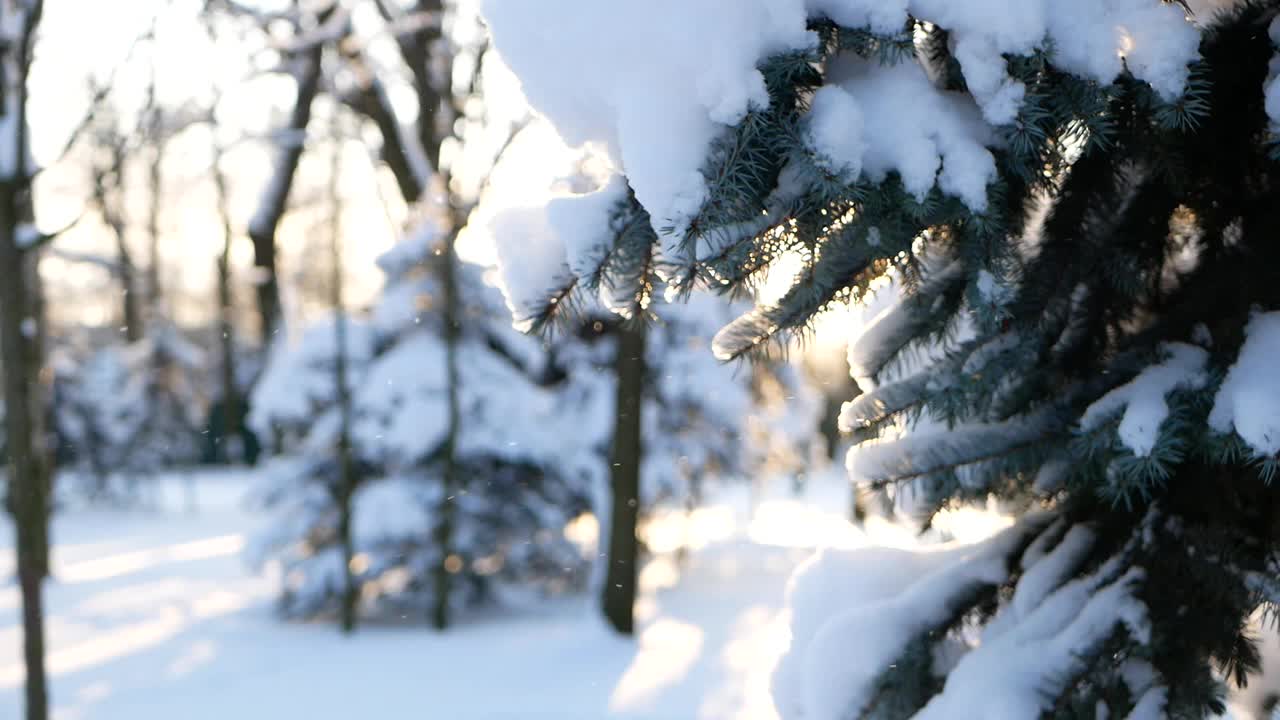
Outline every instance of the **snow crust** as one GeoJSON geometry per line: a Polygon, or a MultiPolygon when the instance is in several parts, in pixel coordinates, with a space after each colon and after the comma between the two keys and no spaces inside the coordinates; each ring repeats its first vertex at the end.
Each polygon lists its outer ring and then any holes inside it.
{"type": "Polygon", "coordinates": [[[1259,455],[1273,455],[1280,451],[1280,374],[1276,370],[1276,358],[1280,357],[1280,312],[1257,313],[1246,326],[1247,338],[1235,363],[1231,368],[1218,391],[1208,421],[1211,428],[1220,433],[1236,432],[1259,455]]]}
{"type": "Polygon", "coordinates": [[[1207,381],[1205,370],[1209,355],[1204,349],[1183,343],[1168,343],[1161,348],[1167,357],[1161,362],[1146,368],[1132,380],[1112,390],[1088,407],[1081,419],[1081,426],[1086,431],[1094,429],[1123,409],[1123,416],[1118,431],[1121,442],[1137,456],[1148,457],[1155,446],[1160,426],[1170,413],[1166,396],[1176,389],[1199,389],[1204,387],[1207,381]]]}

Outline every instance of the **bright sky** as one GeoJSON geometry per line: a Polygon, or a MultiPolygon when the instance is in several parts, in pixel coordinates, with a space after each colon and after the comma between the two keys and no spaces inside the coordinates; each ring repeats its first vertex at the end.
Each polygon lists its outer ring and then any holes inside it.
{"type": "MultiPolygon", "coordinates": [[[[60,0],[47,2],[43,31],[32,76],[33,151],[39,164],[51,162],[83,115],[88,101],[87,80],[91,74],[103,82],[114,74],[115,98],[126,115],[141,105],[154,66],[158,96],[170,107],[192,100],[206,107],[214,88],[221,88],[220,140],[235,147],[223,160],[231,178],[233,223],[241,234],[271,173],[272,154],[261,140],[282,122],[293,92],[291,80],[253,71],[250,49],[259,38],[243,41],[224,32],[224,43],[215,45],[195,18],[203,0],[60,0]],[[155,42],[137,43],[155,17],[155,42]]],[[[208,323],[214,310],[214,261],[222,242],[210,172],[213,141],[207,128],[199,127],[182,134],[170,145],[164,171],[170,194],[161,213],[163,276],[174,316],[187,325],[208,323]]],[[[405,213],[386,171],[375,171],[366,145],[353,141],[345,146],[342,187],[349,300],[358,307],[372,299],[382,282],[373,260],[393,243],[405,213]]],[[[44,265],[56,321],[107,327],[119,322],[118,284],[99,267],[51,258],[44,265]]],[[[320,309],[296,292],[300,271],[318,272],[314,254],[322,249],[325,208],[317,206],[290,213],[281,228],[281,269],[287,307],[304,318],[320,309]]],[[[56,228],[81,212],[87,196],[85,158],[80,155],[43,174],[37,198],[39,223],[56,228]]],[[[517,79],[497,63],[485,73],[483,91],[488,115],[512,122],[526,112],[517,79]]],[[[557,142],[537,142],[542,153],[505,164],[505,175],[492,180],[523,196],[535,189],[530,172],[544,183],[550,168],[546,150],[557,142]]],[[[490,157],[507,141],[500,131],[470,140],[466,151],[476,157],[455,167],[455,179],[472,190],[483,184],[490,157]],[[468,167],[486,168],[485,173],[467,172],[468,167]]],[[[129,239],[140,267],[145,264],[147,239],[142,221],[149,207],[143,156],[131,176],[129,211],[135,219],[129,239]]],[[[82,253],[110,253],[113,241],[95,215],[58,240],[58,247],[82,253]]],[[[293,202],[319,201],[330,161],[328,148],[305,155],[293,202]]],[[[847,314],[836,312],[821,320],[820,344],[805,347],[819,356],[838,357],[846,335],[847,314]]],[[[774,272],[763,294],[777,296],[796,269],[785,263],[774,272]]],[[[247,274],[252,264],[251,243],[242,235],[236,239],[235,267],[247,274]]],[[[356,32],[376,37],[378,20],[355,14],[356,32]]],[[[478,263],[490,259],[485,248],[464,240],[461,250],[478,263]]],[[[241,282],[241,309],[252,307],[248,283],[241,282]]],[[[315,118],[327,117],[324,99],[317,103],[315,118]]],[[[391,82],[389,88],[393,101],[404,86],[391,82]]]]}
{"type": "MultiPolygon", "coordinates": [[[[253,39],[246,43],[228,33],[216,46],[195,19],[201,0],[129,0],[125,2],[62,0],[47,2],[31,85],[32,152],[41,166],[53,161],[84,114],[88,103],[88,78],[113,79],[114,97],[127,128],[130,115],[142,104],[153,69],[160,102],[171,107],[192,101],[207,107],[216,87],[223,93],[219,114],[220,142],[234,147],[223,159],[231,181],[233,223],[237,230],[235,262],[241,273],[251,267],[252,248],[242,231],[270,174],[273,154],[262,140],[281,123],[293,92],[291,80],[254,71],[250,56],[253,39]],[[155,17],[155,41],[136,44],[155,17]]],[[[214,140],[205,126],[180,134],[168,148],[164,171],[168,194],[161,215],[162,283],[167,283],[174,315],[183,323],[206,323],[214,307],[214,261],[222,243],[211,173],[214,140]]],[[[390,218],[379,194],[386,180],[375,173],[365,145],[349,141],[344,152],[344,220],[350,299],[357,305],[369,301],[381,282],[372,260],[392,244],[400,217],[390,218]]],[[[114,282],[99,267],[49,258],[42,269],[50,285],[55,320],[100,326],[118,322],[114,282]]],[[[42,227],[59,227],[82,212],[87,196],[85,157],[79,154],[44,172],[38,182],[37,217],[42,227]]],[[[281,228],[282,275],[287,286],[299,268],[315,271],[315,262],[302,262],[302,255],[315,252],[317,226],[324,212],[292,212],[281,228]]],[[[137,158],[127,181],[127,206],[133,220],[129,238],[137,264],[144,266],[148,241],[143,224],[148,205],[144,156],[137,158]]],[[[59,239],[57,247],[76,252],[110,252],[113,241],[95,215],[59,239]]],[[[305,157],[293,201],[318,201],[330,160],[326,149],[305,157]]],[[[315,118],[326,118],[327,103],[317,102],[315,118]]],[[[290,303],[292,311],[310,311],[301,301],[290,303]]],[[[404,210],[392,204],[392,215],[404,210]]],[[[313,139],[321,149],[329,143],[313,139]]]]}

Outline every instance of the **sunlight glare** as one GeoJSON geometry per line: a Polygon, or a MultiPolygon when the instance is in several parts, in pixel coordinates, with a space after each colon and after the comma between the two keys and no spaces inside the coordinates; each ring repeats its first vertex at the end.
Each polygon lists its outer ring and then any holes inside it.
{"type": "Polygon", "coordinates": [[[609,706],[611,712],[629,712],[638,710],[661,690],[679,680],[699,658],[704,642],[703,630],[694,625],[669,618],[663,618],[644,629],[639,638],[639,649],[635,658],[613,690],[609,706]]]}

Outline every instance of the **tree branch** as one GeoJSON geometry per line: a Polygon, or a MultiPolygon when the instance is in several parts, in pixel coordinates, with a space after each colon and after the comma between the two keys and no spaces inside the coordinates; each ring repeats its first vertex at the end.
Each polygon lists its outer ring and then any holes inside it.
{"type": "Polygon", "coordinates": [[[78,225],[88,212],[86,207],[70,222],[55,230],[45,232],[41,231],[32,224],[19,226],[19,231],[17,237],[19,247],[22,252],[32,252],[48,245],[58,238],[78,225]]]}

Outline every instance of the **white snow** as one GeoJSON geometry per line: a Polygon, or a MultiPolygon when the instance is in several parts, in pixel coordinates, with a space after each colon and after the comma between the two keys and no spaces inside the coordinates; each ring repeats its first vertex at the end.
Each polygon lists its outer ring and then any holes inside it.
{"type": "Polygon", "coordinates": [[[19,248],[29,248],[34,246],[41,241],[44,235],[34,223],[20,223],[15,230],[15,241],[19,248]]]}
{"type": "MultiPolygon", "coordinates": [[[[966,479],[966,473],[980,468],[965,468],[971,464],[962,460],[967,457],[981,458],[990,456],[993,449],[1011,448],[1034,440],[1044,434],[1050,420],[1045,414],[1017,418],[1001,423],[974,423],[951,428],[926,416],[911,426],[900,427],[896,435],[863,442],[850,448],[846,456],[846,467],[854,483],[873,485],[893,481],[909,480],[953,467],[963,483],[966,479]]],[[[972,462],[980,466],[981,459],[972,462]]]]}
{"type": "Polygon", "coordinates": [[[960,197],[972,210],[980,211],[986,208],[986,185],[996,177],[995,161],[986,147],[995,140],[989,127],[983,121],[977,106],[963,94],[940,92],[929,80],[922,66],[912,62],[887,67],[851,55],[833,60],[828,70],[829,84],[818,92],[810,117],[810,135],[815,151],[826,157],[837,174],[857,175],[860,170],[872,181],[881,182],[891,170],[899,173],[907,190],[921,200],[936,183],[943,191],[960,197]]]}
{"type": "Polygon", "coordinates": [[[901,169],[914,193],[927,191],[943,157],[942,189],[958,195],[979,211],[985,206],[984,186],[992,164],[984,145],[986,126],[1013,122],[1026,90],[1007,75],[1004,57],[1052,45],[1054,61],[1063,69],[1103,83],[1110,83],[1126,68],[1170,101],[1182,92],[1198,49],[1199,31],[1175,4],[1141,0],[1028,0],[1011,4],[1003,0],[693,0],[629,0],[604,4],[593,0],[547,0],[536,4],[485,0],[481,7],[501,57],[519,79],[526,97],[572,147],[593,146],[627,177],[672,257],[688,223],[707,198],[707,186],[700,172],[713,140],[752,109],[766,107],[769,101],[758,65],[773,54],[812,47],[816,38],[806,30],[807,18],[824,14],[849,27],[866,27],[887,35],[901,32],[909,15],[951,31],[955,53],[976,104],[948,99],[931,88],[918,64],[866,68],[842,97],[835,89],[819,93],[811,134],[815,149],[829,156],[836,171],[851,173],[860,161],[872,172],[901,169]],[[865,126],[859,131],[854,104],[860,90],[876,99],[857,101],[865,126]],[[901,100],[927,98],[926,112],[901,100]],[[837,138],[838,124],[850,123],[849,137],[837,138]]]}
{"type": "Polygon", "coordinates": [[[1280,451],[1280,373],[1276,372],[1275,358],[1280,357],[1280,312],[1257,313],[1246,327],[1247,337],[1234,364],[1219,389],[1208,421],[1211,428],[1220,433],[1236,432],[1259,455],[1273,455],[1280,451]]]}
{"type": "Polygon", "coordinates": [[[1042,523],[1038,516],[980,543],[933,552],[866,549],[843,555],[823,555],[800,567],[789,586],[788,597],[792,634],[789,648],[778,665],[773,684],[774,700],[784,720],[838,720],[859,715],[877,678],[918,634],[945,620],[955,600],[975,587],[1003,582],[1008,576],[1010,551],[1022,537],[1042,523]]]}
{"type": "MultiPolygon", "coordinates": [[[[824,165],[834,174],[848,181],[855,181],[862,172],[863,157],[866,152],[864,121],[861,107],[852,95],[839,85],[826,85],[814,93],[808,118],[809,142],[820,164],[824,165]]],[[[875,243],[870,243],[878,246],[878,231],[875,243]]]]}
{"type": "MultiPolygon", "coordinates": [[[[334,362],[338,351],[334,325],[336,317],[331,314],[309,326],[292,342],[274,343],[262,376],[253,391],[248,424],[257,431],[266,432],[276,423],[294,424],[312,422],[317,409],[331,401],[334,391],[334,362]]],[[[346,317],[346,345],[344,349],[353,375],[358,374],[368,362],[373,350],[373,332],[368,324],[355,318],[346,317]]]]}
{"type": "Polygon", "coordinates": [[[1166,357],[1162,362],[1145,368],[1132,380],[1110,391],[1087,408],[1080,422],[1085,431],[1093,430],[1123,409],[1123,416],[1118,429],[1120,441],[1138,457],[1149,456],[1155,445],[1160,426],[1168,416],[1169,408],[1166,398],[1170,392],[1180,389],[1201,389],[1207,381],[1205,367],[1208,360],[1208,352],[1200,347],[1181,343],[1167,343],[1160,349],[1166,357]]]}
{"type": "MultiPolygon", "coordinates": [[[[603,720],[776,720],[767,689],[769,672],[785,641],[779,615],[785,578],[816,542],[865,543],[868,539],[837,516],[816,508],[838,508],[845,491],[838,478],[827,478],[803,498],[791,499],[780,485],[763,498],[753,521],[745,485],[717,494],[692,518],[681,512],[657,517],[645,534],[699,538],[682,568],[659,542],[650,543],[659,554],[642,572],[636,638],[621,638],[609,631],[590,608],[594,596],[510,608],[464,620],[445,635],[430,632],[413,618],[402,625],[367,626],[346,639],[329,623],[284,623],[272,614],[277,577],[252,575],[239,559],[247,538],[264,519],[245,510],[241,500],[249,479],[238,473],[200,472],[191,478],[197,510],[183,511],[186,477],[171,476],[157,486],[156,509],[144,511],[70,510],[55,518],[54,577],[46,592],[53,707],[57,720],[214,720],[233,715],[242,720],[442,717],[451,720],[603,720]],[[810,534],[817,526],[830,529],[824,536],[810,534]]],[[[0,717],[20,717],[23,698],[18,588],[0,585],[0,717]]],[[[6,518],[0,520],[0,576],[13,572],[12,535],[6,518]]],[[[395,491],[372,490],[371,508],[393,523],[395,491]]]]}
{"type": "Polygon", "coordinates": [[[491,181],[491,197],[502,198],[483,205],[478,217],[471,222],[469,242],[492,244],[498,255],[498,279],[518,324],[531,309],[541,306],[556,287],[593,275],[614,243],[611,222],[625,199],[629,187],[624,176],[597,167],[595,174],[583,165],[590,162],[589,156],[569,150],[546,123],[533,123],[512,144],[491,181]]]}
{"type": "MultiPolygon", "coordinates": [[[[1084,526],[1077,525],[1070,528],[1053,549],[1044,556],[1037,557],[1030,546],[1021,561],[1026,572],[1019,581],[1011,601],[984,629],[984,636],[997,637],[1027,617],[1057,588],[1074,572],[1078,564],[1092,548],[1094,537],[1092,532],[1084,526]]],[[[1037,539],[1037,543],[1052,533],[1047,532],[1037,539]]]]}
{"type": "Polygon", "coordinates": [[[432,333],[416,332],[405,338],[375,360],[357,386],[352,403],[357,417],[352,428],[353,441],[371,457],[385,458],[392,468],[419,460],[440,444],[447,431],[445,348],[441,339],[432,333]]]}
{"type": "Polygon", "coordinates": [[[514,138],[490,177],[486,197],[461,238],[468,246],[490,248],[495,255],[498,267],[497,279],[518,326],[525,324],[534,309],[542,306],[554,289],[573,281],[568,247],[572,246],[578,254],[576,265],[585,266],[590,249],[606,241],[607,217],[602,216],[604,192],[597,187],[582,187],[562,179],[581,175],[577,170],[585,158],[584,153],[571,151],[546,122],[534,121],[514,138]],[[562,228],[553,225],[548,208],[554,200],[589,210],[588,217],[572,219],[570,226],[562,228]]]}
{"type": "Polygon", "coordinates": [[[1003,54],[1026,54],[1048,39],[1054,49],[1054,61],[1064,70],[1108,84],[1127,66],[1136,77],[1149,83],[1166,99],[1173,99],[1183,91],[1188,74],[1187,65],[1197,56],[1198,34],[1178,8],[1146,0],[1034,0],[1015,3],[996,0],[809,0],[809,7],[849,27],[867,27],[884,35],[901,32],[908,15],[940,26],[952,32],[955,52],[968,85],[991,124],[1007,124],[1015,118],[1026,89],[1006,75],[1003,54]]]}
{"type": "Polygon", "coordinates": [[[557,288],[568,284],[572,281],[563,239],[548,233],[529,232],[530,227],[536,227],[541,219],[537,209],[527,208],[520,210],[509,210],[494,218],[489,225],[489,232],[494,237],[501,270],[499,276],[503,291],[507,298],[517,327],[526,327],[532,310],[543,305],[557,288]]]}
{"type": "MultiPolygon", "coordinates": [[[[891,345],[903,333],[911,319],[908,297],[896,268],[891,268],[885,275],[873,281],[867,294],[862,297],[849,315],[850,330],[846,354],[851,376],[863,391],[873,390],[881,383],[904,378],[924,369],[939,356],[939,347],[922,348],[902,361],[890,362],[887,368],[876,368],[877,361],[882,360],[885,353],[894,349],[891,345]]],[[[960,265],[945,257],[922,257],[925,283],[943,283],[956,276],[961,270],[960,265]]],[[[966,338],[972,333],[962,327],[957,340],[966,338]]]]}
{"type": "Polygon", "coordinates": [[[1135,706],[1127,716],[1127,720],[1161,720],[1166,717],[1165,712],[1168,692],[1166,688],[1157,686],[1149,689],[1142,694],[1135,706]]]}
{"type": "Polygon", "coordinates": [[[804,695],[808,674],[806,650],[829,620],[844,610],[898,594],[916,578],[946,562],[952,555],[945,552],[924,553],[896,548],[866,548],[853,550],[831,548],[820,551],[800,565],[787,583],[786,604],[789,615],[789,650],[779,661],[772,678],[771,691],[782,717],[801,717],[805,708],[804,695]]]}
{"type": "Polygon", "coordinates": [[[700,172],[709,145],[719,132],[740,120],[749,109],[769,104],[763,78],[756,67],[759,60],[779,52],[811,46],[815,40],[805,29],[805,10],[799,0],[741,0],[731,3],[703,0],[654,0],[602,3],[595,0],[545,0],[535,3],[486,0],[481,5],[502,60],[517,74],[531,105],[548,118],[571,146],[598,145],[628,178],[640,202],[650,211],[656,232],[672,225],[671,238],[678,238],[706,198],[706,184],[700,172]]]}
{"type": "MultiPolygon", "coordinates": [[[[272,603],[281,577],[255,575],[240,561],[249,537],[265,519],[245,509],[244,492],[255,481],[240,471],[163,476],[153,488],[154,509],[132,511],[66,508],[54,518],[54,577],[45,592],[54,717],[60,720],[215,720],[234,714],[243,720],[444,717],[454,720],[602,720],[776,720],[794,717],[779,691],[805,683],[778,664],[769,694],[770,673],[783,654],[820,625],[863,600],[910,593],[912,580],[976,552],[977,545],[946,546],[927,552],[911,529],[874,522],[861,532],[830,511],[847,501],[847,490],[838,476],[816,479],[803,498],[792,498],[773,485],[750,516],[746,486],[718,490],[697,513],[663,513],[641,530],[657,557],[642,572],[636,640],[618,638],[587,608],[590,598],[516,607],[465,620],[443,636],[411,625],[365,627],[346,639],[329,623],[286,623],[273,616],[272,603]],[[684,568],[675,564],[671,552],[686,542],[692,551],[684,568]],[[787,592],[791,609],[783,609],[784,577],[799,566],[787,592]],[[806,561],[813,546],[836,547],[806,561]],[[901,550],[866,548],[869,542],[898,546],[901,550]]],[[[20,717],[22,691],[19,594],[15,585],[0,586],[0,717],[20,717]]],[[[369,487],[356,532],[374,535],[402,522],[412,522],[395,486],[369,487]]],[[[979,542],[1008,519],[977,510],[940,517],[938,527],[968,542],[979,542]]],[[[1023,662],[1062,648],[1029,640],[997,667],[1021,680],[1023,662]]],[[[9,576],[15,567],[8,519],[0,517],[0,575],[9,576]]],[[[1238,718],[1262,700],[1267,681],[1257,677],[1233,704],[1238,718]]],[[[860,638],[837,650],[836,663],[845,666],[860,638]]],[[[1266,647],[1268,672],[1280,670],[1275,642],[1266,647]]],[[[1113,608],[1099,607],[1093,618],[1114,621],[1113,608]]],[[[1133,685],[1147,695],[1156,685],[1149,679],[1133,685]]]]}
{"type": "Polygon", "coordinates": [[[621,175],[614,175],[605,185],[591,192],[574,195],[564,195],[552,198],[545,207],[548,230],[565,241],[570,269],[580,278],[589,275],[600,265],[611,246],[611,238],[607,232],[612,218],[627,195],[627,182],[621,175]]]}
{"type": "Polygon", "coordinates": [[[1099,571],[1061,586],[1019,622],[1000,626],[1001,632],[985,632],[980,646],[968,653],[948,676],[943,692],[935,697],[915,716],[916,720],[940,720],[959,717],[981,717],[993,720],[1014,720],[1042,715],[1047,698],[1055,697],[1082,662],[1083,656],[1121,623],[1140,642],[1146,642],[1146,610],[1134,594],[1143,576],[1140,570],[1132,569],[1113,582],[1106,583],[1106,572],[1114,570],[1110,562],[1099,571]]]}

